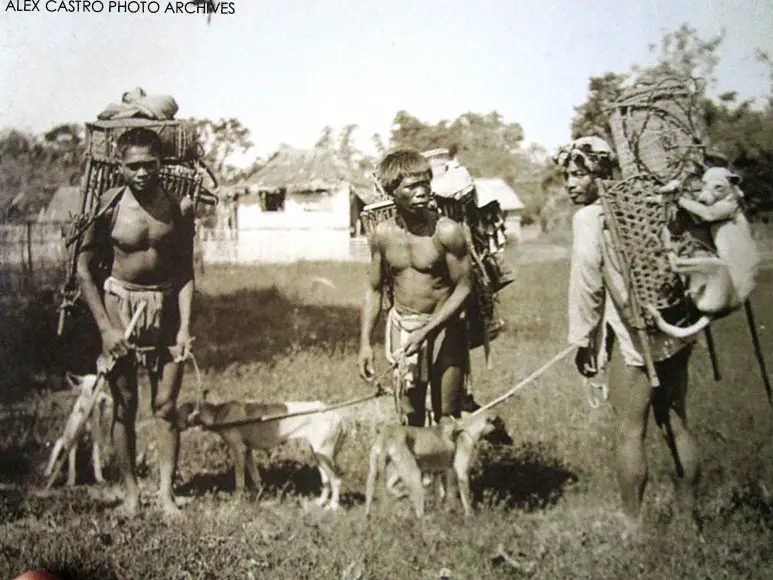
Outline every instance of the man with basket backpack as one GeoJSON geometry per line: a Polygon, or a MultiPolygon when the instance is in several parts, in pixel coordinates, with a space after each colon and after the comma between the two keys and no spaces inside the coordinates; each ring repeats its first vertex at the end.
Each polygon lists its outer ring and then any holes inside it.
{"type": "Polygon", "coordinates": [[[358,364],[360,376],[369,382],[374,376],[372,337],[382,306],[382,292],[391,286],[393,303],[388,315],[386,335],[388,358],[392,357],[399,373],[408,380],[405,393],[400,393],[401,413],[406,416],[409,425],[421,426],[425,424],[425,396],[429,384],[435,421],[447,416],[460,416],[469,362],[467,328],[462,312],[472,289],[472,264],[462,224],[431,210],[431,166],[423,154],[411,149],[400,149],[386,155],[379,165],[378,178],[381,189],[394,201],[395,217],[380,222],[370,236],[371,260],[361,322],[361,338],[358,364]]]}
{"type": "Polygon", "coordinates": [[[172,489],[179,445],[176,417],[176,402],[182,379],[182,365],[191,343],[189,329],[194,288],[193,273],[194,203],[189,197],[176,198],[159,184],[162,142],[158,134],[145,126],[125,130],[117,139],[117,148],[124,185],[106,191],[101,197],[96,217],[86,229],[77,264],[78,279],[83,298],[93,315],[102,337],[102,360],[116,360],[112,368],[98,370],[106,372],[114,402],[114,446],[125,489],[124,508],[129,515],[136,513],[140,503],[140,490],[135,469],[136,435],[135,423],[138,407],[137,363],[149,370],[153,413],[161,421],[158,436],[159,464],[159,504],[166,514],[175,515],[179,512],[172,489]],[[139,322],[132,337],[127,340],[123,333],[139,309],[139,322]],[[100,265],[107,265],[109,276],[103,283],[100,265]]]}
{"type": "Polygon", "coordinates": [[[599,197],[602,180],[611,179],[615,162],[612,148],[598,137],[582,137],[560,151],[554,160],[565,172],[567,190],[572,201],[581,207],[573,217],[573,242],[569,288],[569,342],[577,346],[575,362],[579,372],[586,378],[593,377],[609,354],[610,330],[619,348],[611,358],[609,372],[609,396],[617,417],[616,468],[624,521],[623,537],[628,538],[638,531],[641,505],[648,474],[644,445],[650,408],[675,462],[677,495],[686,514],[694,518],[696,486],[699,474],[698,448],[687,425],[686,398],[692,339],[678,339],[652,330],[645,339],[630,322],[631,299],[625,296],[630,287],[625,283],[615,256],[599,197]],[[647,357],[651,360],[659,386],[654,386],[648,371],[647,357]]]}

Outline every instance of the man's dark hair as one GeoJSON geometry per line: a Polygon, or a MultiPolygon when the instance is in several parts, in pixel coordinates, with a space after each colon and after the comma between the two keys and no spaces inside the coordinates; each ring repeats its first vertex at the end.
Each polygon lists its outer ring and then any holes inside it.
{"type": "Polygon", "coordinates": [[[150,148],[152,154],[160,158],[161,156],[161,140],[158,134],[153,130],[143,127],[137,127],[125,131],[118,137],[117,144],[118,151],[121,157],[125,155],[127,150],[131,147],[146,147],[150,148]]]}
{"type": "Polygon", "coordinates": [[[378,179],[381,186],[387,195],[392,195],[395,190],[406,177],[422,177],[426,176],[429,181],[432,177],[432,172],[430,164],[424,156],[416,150],[412,149],[398,149],[386,155],[380,163],[378,169],[378,179]]]}

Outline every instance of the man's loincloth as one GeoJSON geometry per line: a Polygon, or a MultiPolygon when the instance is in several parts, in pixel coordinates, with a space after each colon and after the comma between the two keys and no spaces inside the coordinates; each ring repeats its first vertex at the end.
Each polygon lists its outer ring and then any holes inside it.
{"type": "Polygon", "coordinates": [[[136,348],[135,353],[137,362],[149,371],[158,372],[161,366],[173,359],[168,347],[176,345],[176,335],[179,328],[179,312],[176,295],[171,292],[172,288],[171,284],[150,286],[140,285],[119,280],[111,276],[104,283],[106,309],[111,318],[118,317],[123,328],[127,327],[140,305],[144,302],[145,308],[141,314],[129,340],[136,348]]]}
{"type": "MultiPolygon", "coordinates": [[[[394,306],[389,312],[387,317],[385,335],[385,355],[387,359],[394,368],[395,392],[398,397],[402,399],[403,389],[410,389],[418,383],[429,384],[433,383],[437,360],[444,343],[449,332],[465,332],[466,326],[463,319],[456,317],[450,321],[439,330],[430,334],[416,353],[407,357],[401,355],[400,353],[410,334],[428,323],[432,315],[423,313],[411,313],[405,314],[398,312],[394,306]]],[[[467,360],[459,362],[464,365],[465,378],[469,377],[469,365],[467,360]]]]}

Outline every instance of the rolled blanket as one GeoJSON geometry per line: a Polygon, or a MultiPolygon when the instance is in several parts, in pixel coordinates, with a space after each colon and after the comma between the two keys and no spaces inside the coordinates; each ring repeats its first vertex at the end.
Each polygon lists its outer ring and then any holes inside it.
{"type": "Polygon", "coordinates": [[[174,97],[167,95],[146,95],[144,91],[139,87],[130,92],[124,92],[121,104],[111,103],[98,115],[98,119],[103,120],[134,118],[144,118],[152,120],[172,120],[179,109],[174,97]]]}

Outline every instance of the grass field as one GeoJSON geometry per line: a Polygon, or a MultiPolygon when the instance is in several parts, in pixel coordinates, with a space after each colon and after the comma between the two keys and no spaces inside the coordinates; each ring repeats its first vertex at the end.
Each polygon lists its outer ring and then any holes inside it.
{"type": "MultiPolygon", "coordinates": [[[[226,449],[216,435],[196,430],[183,432],[177,491],[189,500],[181,524],[167,525],[150,509],[131,522],[114,515],[114,490],[93,485],[85,460],[78,488],[38,494],[49,442],[57,438],[73,398],[65,391],[54,389],[34,372],[69,360],[72,342],[62,350],[49,335],[54,320],[41,319],[34,302],[0,311],[0,355],[7,368],[0,380],[0,482],[0,578],[10,578],[24,569],[40,566],[69,570],[75,578],[343,578],[347,579],[416,578],[773,578],[773,413],[766,400],[743,315],[739,312],[713,325],[723,379],[715,383],[705,347],[698,346],[691,364],[690,420],[704,455],[699,510],[704,523],[703,542],[689,533],[672,507],[671,463],[665,446],[653,428],[649,435],[650,481],[645,500],[645,532],[639,544],[620,544],[617,491],[612,469],[613,411],[607,403],[593,410],[570,360],[564,360],[499,408],[516,443],[511,447],[481,446],[473,475],[476,516],[465,522],[459,512],[434,511],[421,523],[414,522],[407,502],[377,500],[375,516],[366,524],[362,507],[369,446],[378,423],[394,419],[389,397],[346,410],[349,435],[339,457],[344,479],[344,511],[323,513],[310,506],[320,487],[306,450],[292,445],[258,458],[266,488],[236,497],[226,449]]],[[[196,299],[195,350],[211,399],[322,400],[333,403],[369,392],[355,375],[359,304],[364,281],[364,265],[304,263],[290,266],[207,268],[196,299]],[[334,290],[315,277],[329,278],[334,290]]],[[[486,370],[481,351],[472,353],[476,398],[484,403],[505,391],[564,348],[566,329],[565,299],[568,265],[565,259],[542,263],[533,259],[541,250],[537,243],[518,248],[518,281],[501,294],[500,309],[509,327],[493,344],[493,370],[486,370]]],[[[773,270],[765,269],[753,301],[764,351],[773,366],[773,270]]],[[[153,466],[153,429],[142,429],[140,447],[153,466]]],[[[156,484],[155,469],[146,469],[142,482],[149,503],[156,484]]],[[[189,371],[182,400],[196,397],[195,375],[189,371]]],[[[147,392],[143,390],[142,418],[148,417],[147,392]]]]}

